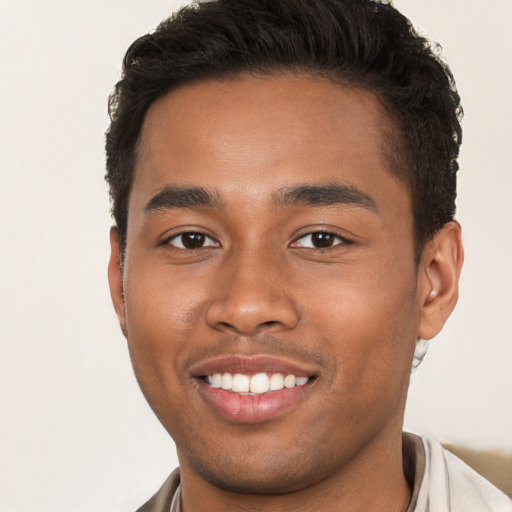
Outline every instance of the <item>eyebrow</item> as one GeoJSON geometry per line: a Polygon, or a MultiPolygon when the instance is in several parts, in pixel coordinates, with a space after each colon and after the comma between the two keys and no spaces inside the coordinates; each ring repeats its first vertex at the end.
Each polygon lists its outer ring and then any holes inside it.
{"type": "MultiPolygon", "coordinates": [[[[343,204],[362,207],[371,211],[378,213],[375,201],[369,196],[355,187],[339,183],[326,183],[328,184],[310,185],[312,184],[297,185],[280,190],[273,193],[274,203],[279,206],[327,206],[343,204]]],[[[216,190],[212,190],[202,187],[185,187],[173,185],[168,185],[150,199],[143,211],[148,214],[164,210],[178,208],[222,208],[223,204],[220,195],[216,190]]]]}
{"type": "Polygon", "coordinates": [[[375,201],[368,195],[353,186],[346,185],[341,183],[334,182],[330,183],[317,185],[299,185],[284,189],[279,191],[274,194],[274,200],[277,205],[302,206],[327,206],[343,204],[361,207],[369,210],[378,213],[375,201]]]}
{"type": "Polygon", "coordinates": [[[222,208],[222,202],[218,193],[207,189],[203,187],[186,187],[171,185],[167,185],[148,201],[143,211],[147,214],[163,210],[178,208],[222,208]]]}

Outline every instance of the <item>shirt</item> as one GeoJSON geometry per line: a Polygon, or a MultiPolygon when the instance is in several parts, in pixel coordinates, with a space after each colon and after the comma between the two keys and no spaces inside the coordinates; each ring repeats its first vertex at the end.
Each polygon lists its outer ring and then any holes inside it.
{"type": "MultiPolygon", "coordinates": [[[[403,451],[404,473],[412,492],[411,500],[407,512],[512,512],[512,500],[450,452],[443,448],[440,443],[427,437],[419,437],[413,434],[403,433],[403,451]]],[[[136,512],[181,512],[181,492],[179,470],[176,469],[153,498],[136,512]]]]}

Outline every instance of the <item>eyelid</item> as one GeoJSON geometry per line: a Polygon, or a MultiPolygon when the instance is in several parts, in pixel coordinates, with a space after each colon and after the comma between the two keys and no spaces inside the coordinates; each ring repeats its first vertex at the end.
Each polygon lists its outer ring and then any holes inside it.
{"type": "Polygon", "coordinates": [[[169,245],[180,250],[190,251],[213,247],[220,247],[220,243],[211,236],[202,231],[198,229],[184,229],[179,232],[167,237],[162,241],[162,245],[169,245]],[[192,249],[185,247],[182,243],[178,245],[170,243],[176,240],[185,235],[189,235],[190,234],[195,234],[203,236],[207,240],[211,242],[196,249],[192,249]]]}
{"type": "Polygon", "coordinates": [[[352,245],[353,241],[331,230],[327,229],[315,229],[302,234],[294,239],[290,246],[291,247],[299,247],[315,249],[320,250],[326,250],[342,245],[352,245]],[[300,246],[296,244],[301,240],[319,233],[332,236],[339,240],[331,246],[323,248],[317,247],[310,247],[300,246]]]}

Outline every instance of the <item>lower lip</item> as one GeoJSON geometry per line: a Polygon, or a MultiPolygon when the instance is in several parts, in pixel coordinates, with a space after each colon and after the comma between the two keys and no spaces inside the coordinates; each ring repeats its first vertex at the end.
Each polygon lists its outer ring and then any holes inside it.
{"type": "Polygon", "coordinates": [[[224,390],[220,388],[215,388],[205,383],[202,379],[198,379],[199,388],[210,405],[222,416],[230,421],[242,423],[258,423],[270,420],[281,415],[286,411],[299,403],[303,398],[308,384],[266,393],[259,395],[244,395],[224,390]]]}

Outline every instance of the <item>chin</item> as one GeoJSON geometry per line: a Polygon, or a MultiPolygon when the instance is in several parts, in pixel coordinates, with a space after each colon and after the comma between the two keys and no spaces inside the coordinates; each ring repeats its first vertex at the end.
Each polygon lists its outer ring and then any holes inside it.
{"type": "Polygon", "coordinates": [[[251,471],[212,471],[210,467],[201,466],[194,468],[205,481],[218,488],[233,493],[257,495],[265,496],[280,495],[296,492],[309,487],[313,482],[303,475],[299,475],[297,471],[290,472],[289,467],[285,468],[278,468],[274,465],[264,471],[259,471],[255,472],[251,471]]]}
{"type": "Polygon", "coordinates": [[[205,458],[196,450],[192,453],[180,453],[180,467],[187,466],[204,480],[217,488],[234,493],[261,495],[279,495],[297,492],[307,488],[329,477],[331,473],[336,471],[341,461],[345,460],[345,456],[323,453],[310,445],[294,446],[285,446],[281,443],[274,443],[278,448],[260,445],[251,450],[243,450],[239,445],[237,450],[232,444],[232,450],[212,450],[208,452],[209,456],[205,458]]]}

